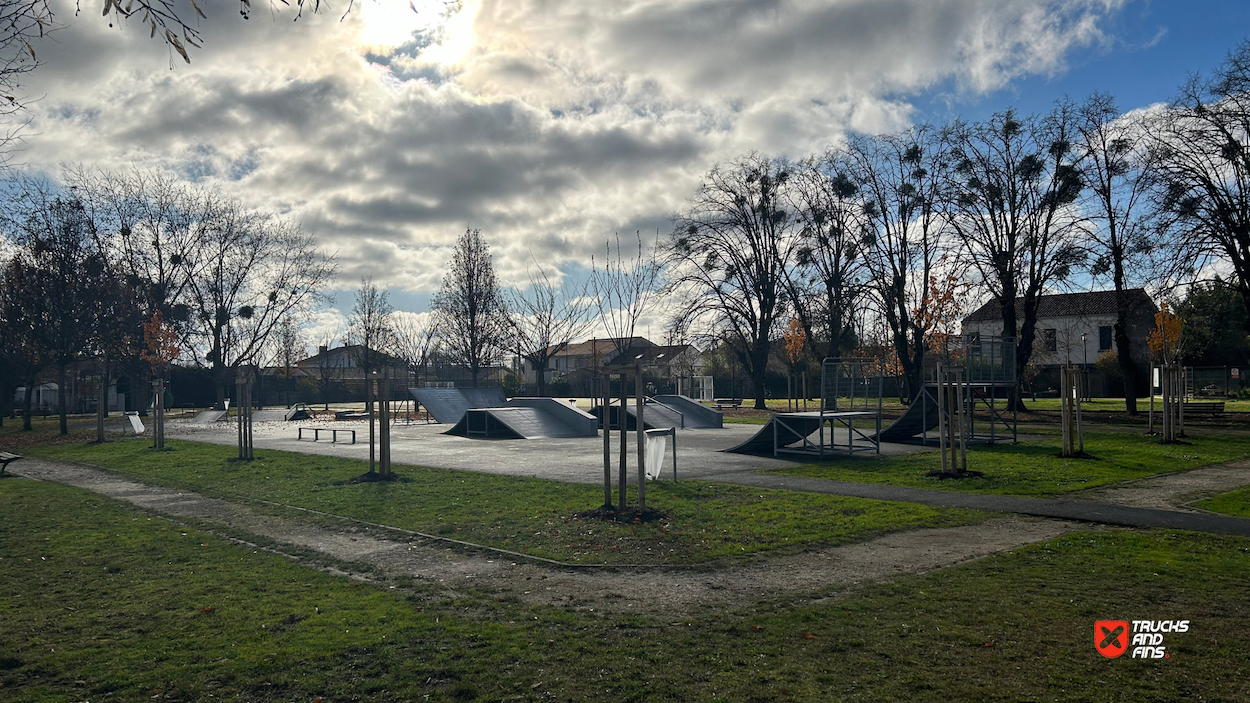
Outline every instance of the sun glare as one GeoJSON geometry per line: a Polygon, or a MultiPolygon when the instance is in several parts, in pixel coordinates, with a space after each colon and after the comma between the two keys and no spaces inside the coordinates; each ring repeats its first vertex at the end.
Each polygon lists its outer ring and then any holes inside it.
{"type": "Polygon", "coordinates": [[[409,41],[413,33],[430,28],[438,23],[444,4],[439,0],[365,0],[356,4],[359,9],[362,26],[360,41],[367,46],[392,47],[401,45],[409,41]]]}

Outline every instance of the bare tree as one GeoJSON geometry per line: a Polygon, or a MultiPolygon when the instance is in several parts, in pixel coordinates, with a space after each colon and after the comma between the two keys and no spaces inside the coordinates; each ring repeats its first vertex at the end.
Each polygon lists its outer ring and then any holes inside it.
{"type": "Polygon", "coordinates": [[[1097,278],[1110,277],[1116,296],[1116,321],[1113,328],[1118,364],[1124,380],[1126,410],[1131,416],[1137,413],[1136,400],[1143,375],[1132,355],[1128,329],[1132,298],[1129,294],[1131,279],[1149,276],[1157,235],[1150,209],[1155,174],[1142,120],[1120,115],[1111,96],[1105,93],[1096,93],[1080,106],[1077,127],[1081,137],[1076,146],[1087,190],[1083,205],[1094,225],[1085,229],[1081,244],[1090,257],[1090,272],[1097,278]]]}
{"type": "Polygon", "coordinates": [[[847,158],[853,165],[853,180],[859,184],[859,195],[871,229],[865,239],[866,261],[892,346],[906,382],[907,397],[913,400],[920,394],[932,302],[929,284],[942,254],[942,213],[940,201],[941,190],[949,176],[940,135],[931,127],[919,126],[899,135],[852,138],[847,149],[847,158]]]}
{"type": "Polygon", "coordinates": [[[8,167],[21,130],[25,125],[24,115],[26,102],[23,93],[22,78],[37,67],[38,59],[33,44],[56,29],[49,0],[0,0],[0,126],[0,168],[8,167]]]}
{"type": "MultiPolygon", "coordinates": [[[[349,321],[346,336],[353,360],[366,379],[366,388],[371,389],[370,381],[372,373],[388,365],[392,356],[385,350],[393,347],[394,335],[391,322],[394,309],[389,300],[389,291],[379,290],[369,277],[364,277],[356,294],[356,298],[349,321]]],[[[366,410],[372,412],[373,394],[369,389],[366,393],[366,410]]]]}
{"type": "Polygon", "coordinates": [[[329,353],[335,343],[342,335],[338,329],[321,336],[318,340],[318,354],[316,358],[316,370],[318,378],[318,384],[325,410],[328,410],[328,403],[330,384],[335,380],[340,378],[342,374],[342,368],[334,362],[332,355],[329,353]]]}
{"type": "Polygon", "coordinates": [[[443,350],[453,362],[469,369],[474,389],[478,387],[479,375],[483,369],[499,363],[509,348],[511,325],[505,300],[494,272],[489,248],[479,230],[469,228],[458,239],[447,272],[443,277],[441,289],[434,299],[433,306],[443,350]]]}
{"type": "MultiPolygon", "coordinates": [[[[1201,265],[1205,260],[1218,259],[1232,266],[1232,281],[1250,313],[1250,41],[1244,42],[1207,78],[1195,77],[1182,87],[1180,96],[1165,110],[1146,122],[1162,183],[1155,206],[1184,248],[1172,251],[1201,265]]],[[[1245,328],[1250,332],[1250,314],[1245,328]]]]}
{"type": "Polygon", "coordinates": [[[529,362],[535,370],[538,396],[547,396],[547,374],[550,361],[577,339],[591,330],[593,309],[586,297],[588,285],[571,286],[566,278],[560,285],[554,282],[536,261],[529,273],[529,286],[522,290],[509,290],[506,295],[512,316],[512,334],[520,356],[529,362]]]}
{"type": "Polygon", "coordinates": [[[773,334],[787,312],[786,290],[787,270],[797,245],[797,218],[792,216],[783,190],[793,174],[786,161],[752,153],[731,163],[714,167],[689,201],[686,210],[674,218],[675,225],[669,247],[669,259],[673,268],[672,287],[680,302],[680,315],[692,322],[701,321],[705,327],[723,328],[754,387],[756,409],[765,409],[765,378],[773,334]]]}
{"type": "Polygon", "coordinates": [[[318,301],[323,284],[335,273],[334,261],[317,251],[315,240],[291,223],[270,215],[248,211],[237,203],[205,192],[197,215],[198,245],[188,276],[189,329],[192,349],[198,362],[211,368],[216,386],[218,409],[223,408],[227,384],[240,367],[255,362],[269,337],[281,321],[318,301]]]}
{"type": "Polygon", "coordinates": [[[306,354],[307,347],[303,331],[299,326],[298,320],[293,316],[286,316],[278,324],[272,339],[272,347],[271,360],[282,369],[283,378],[285,382],[285,404],[288,409],[291,405],[290,398],[290,391],[292,383],[292,366],[306,354]]]}
{"type": "Polygon", "coordinates": [[[108,266],[93,234],[94,226],[83,203],[74,196],[60,193],[54,184],[39,179],[21,178],[9,183],[10,197],[4,212],[4,221],[27,257],[29,278],[20,283],[38,293],[31,301],[36,314],[26,313],[33,324],[34,339],[48,361],[55,365],[58,373],[58,410],[61,434],[68,434],[67,367],[85,356],[98,320],[92,313],[103,292],[108,266]]]}
{"type": "Polygon", "coordinates": [[[841,152],[831,151],[821,158],[811,158],[797,165],[786,192],[800,224],[793,266],[786,269],[786,285],[808,349],[817,359],[837,356],[856,347],[852,318],[866,291],[868,274],[864,253],[870,222],[859,195],[860,185],[851,175],[852,165],[841,152]]]}
{"type": "Polygon", "coordinates": [[[419,387],[421,375],[425,373],[438,351],[439,342],[432,316],[422,316],[410,313],[401,313],[394,316],[394,355],[405,363],[412,378],[413,387],[419,387]]]}
{"type": "Polygon", "coordinates": [[[632,258],[625,255],[618,236],[605,245],[606,255],[601,266],[593,261],[590,288],[593,293],[600,323],[608,333],[609,339],[603,350],[596,350],[597,361],[622,354],[632,344],[640,320],[654,308],[659,298],[662,267],[656,257],[655,248],[649,249],[643,243],[640,233],[636,233],[637,253],[632,258]]]}
{"type": "Polygon", "coordinates": [[[186,184],[173,174],[155,170],[114,172],[72,165],[67,170],[66,183],[91,208],[93,221],[98,224],[102,247],[120,270],[131,280],[146,318],[158,312],[185,335],[190,312],[187,300],[193,271],[200,262],[194,254],[216,223],[211,215],[215,198],[186,184]]]}
{"type": "Polygon", "coordinates": [[[1020,118],[1011,110],[997,114],[984,123],[955,125],[949,133],[956,177],[950,181],[948,222],[960,239],[963,253],[1001,309],[1004,337],[1017,337],[1015,366],[1017,382],[1012,401],[1022,407],[1018,384],[1032,353],[1040,298],[1048,286],[1067,280],[1084,258],[1076,240],[1083,222],[1073,206],[1082,188],[1082,176],[1073,149],[1079,134],[1075,128],[1077,116],[1073,106],[1061,101],[1047,116],[1020,118]]]}
{"type": "Polygon", "coordinates": [[[24,252],[19,252],[6,263],[0,279],[0,355],[7,366],[11,382],[24,384],[23,409],[23,431],[33,430],[31,417],[33,395],[38,373],[48,364],[48,356],[41,344],[37,332],[43,300],[42,292],[31,284],[35,276],[34,269],[24,252]]]}

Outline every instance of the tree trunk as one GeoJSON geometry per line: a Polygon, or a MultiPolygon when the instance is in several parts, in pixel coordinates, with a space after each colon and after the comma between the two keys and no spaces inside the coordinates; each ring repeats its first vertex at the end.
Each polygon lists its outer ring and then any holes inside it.
{"type": "Polygon", "coordinates": [[[105,419],[107,415],[107,396],[109,384],[109,367],[107,355],[101,360],[101,370],[97,393],[97,436],[96,440],[98,444],[105,442],[105,419]]]}
{"type": "Polygon", "coordinates": [[[33,395],[35,380],[34,373],[28,377],[25,385],[25,389],[23,405],[23,431],[32,431],[33,429],[31,416],[33,400],[33,395]]]}
{"type": "Polygon", "coordinates": [[[750,377],[755,387],[755,404],[754,408],[762,410],[767,409],[766,402],[766,378],[769,347],[768,339],[760,339],[754,344],[751,355],[750,377]]]}
{"type": "Polygon", "coordinates": [[[68,435],[66,399],[66,370],[67,364],[61,362],[58,366],[58,401],[59,431],[61,435],[68,435]]]}
{"type": "Polygon", "coordinates": [[[215,410],[226,410],[225,400],[227,396],[225,370],[219,370],[214,372],[214,383],[216,398],[215,410]]]}
{"type": "MultiPolygon", "coordinates": [[[[1131,416],[1138,414],[1136,405],[1138,372],[1136,363],[1131,354],[1127,326],[1128,326],[1129,302],[1125,287],[1124,254],[1123,247],[1118,244],[1112,229],[1113,284],[1116,294],[1117,319],[1114,328],[1114,334],[1118,360],[1123,378],[1126,412],[1131,416]]],[[[1110,220],[1114,226],[1114,217],[1110,220]]]]}
{"type": "Polygon", "coordinates": [[[1131,416],[1138,414],[1136,401],[1138,373],[1137,365],[1130,352],[1130,342],[1127,330],[1127,308],[1122,304],[1117,312],[1117,320],[1114,326],[1114,330],[1118,361],[1123,377],[1126,412],[1131,416]]]}

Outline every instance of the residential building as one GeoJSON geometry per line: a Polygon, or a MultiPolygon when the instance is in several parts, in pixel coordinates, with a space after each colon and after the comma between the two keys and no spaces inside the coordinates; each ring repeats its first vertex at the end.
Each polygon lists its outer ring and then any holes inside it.
{"type": "MultiPolygon", "coordinates": [[[[1115,351],[1114,328],[1117,318],[1116,291],[1098,291],[1093,292],[1043,295],[1039,301],[1032,358],[1032,364],[1045,375],[1049,386],[1049,375],[1057,375],[1057,369],[1066,364],[1092,370],[1101,354],[1115,351]]],[[[1130,309],[1128,320],[1128,332],[1131,355],[1143,370],[1148,366],[1150,356],[1147,339],[1158,308],[1142,288],[1126,290],[1130,309]]],[[[997,301],[990,301],[963,319],[963,335],[1000,335],[1002,331],[1001,307],[997,301]]],[[[1016,299],[1017,320],[1023,320],[1022,299],[1016,299]]]]}

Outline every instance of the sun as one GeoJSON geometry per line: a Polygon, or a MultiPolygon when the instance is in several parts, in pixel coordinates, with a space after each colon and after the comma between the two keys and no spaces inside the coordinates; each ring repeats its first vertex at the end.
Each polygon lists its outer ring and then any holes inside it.
{"type": "Polygon", "coordinates": [[[374,47],[392,47],[402,45],[410,40],[413,33],[425,30],[438,24],[444,4],[441,0],[364,0],[355,6],[359,9],[362,26],[360,40],[363,45],[374,47]]]}

